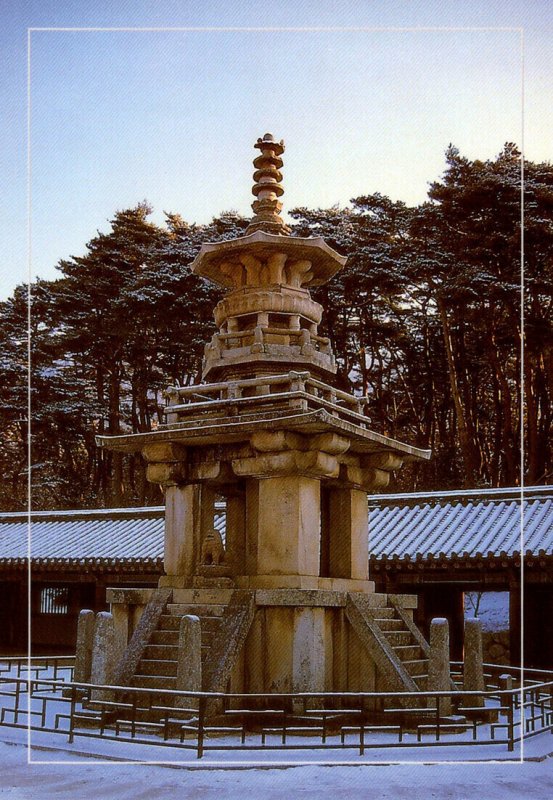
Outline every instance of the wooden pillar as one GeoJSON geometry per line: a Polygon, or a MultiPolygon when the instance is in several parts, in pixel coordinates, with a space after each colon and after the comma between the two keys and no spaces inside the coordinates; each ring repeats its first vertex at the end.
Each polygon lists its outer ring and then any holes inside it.
{"type": "Polygon", "coordinates": [[[524,662],[526,667],[538,669],[550,669],[553,662],[553,593],[551,585],[531,583],[526,581],[524,597],[524,662]]]}
{"type": "Polygon", "coordinates": [[[521,598],[520,585],[518,582],[510,583],[509,602],[509,628],[510,660],[512,665],[520,665],[521,659],[521,598]]]}

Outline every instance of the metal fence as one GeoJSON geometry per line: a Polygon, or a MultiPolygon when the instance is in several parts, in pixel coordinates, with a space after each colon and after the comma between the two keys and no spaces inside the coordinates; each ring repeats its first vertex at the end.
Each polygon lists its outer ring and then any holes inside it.
{"type": "MultiPolygon", "coordinates": [[[[72,743],[76,737],[154,744],[194,751],[199,759],[208,751],[353,750],[363,755],[368,749],[486,745],[505,746],[511,753],[520,740],[553,731],[553,672],[524,670],[524,687],[521,683],[521,669],[486,665],[486,691],[394,693],[389,692],[252,694],[184,692],[80,683],[73,681],[73,658],[48,657],[28,659],[0,658],[0,726],[24,728],[63,735],[72,743]]],[[[453,665],[453,680],[461,681],[461,664],[453,665]]]]}

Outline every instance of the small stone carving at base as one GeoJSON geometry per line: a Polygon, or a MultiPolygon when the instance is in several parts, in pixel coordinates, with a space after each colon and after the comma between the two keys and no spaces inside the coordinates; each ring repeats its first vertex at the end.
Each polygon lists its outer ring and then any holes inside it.
{"type": "Polygon", "coordinates": [[[201,552],[201,559],[202,565],[214,565],[218,566],[224,561],[225,555],[225,549],[220,532],[214,528],[211,532],[206,535],[202,543],[201,552]]]}

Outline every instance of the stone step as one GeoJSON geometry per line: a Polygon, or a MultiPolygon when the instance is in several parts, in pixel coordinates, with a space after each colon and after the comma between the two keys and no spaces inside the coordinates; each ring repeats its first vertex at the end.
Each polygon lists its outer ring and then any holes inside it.
{"type": "Polygon", "coordinates": [[[178,630],[158,630],[154,631],[151,637],[150,642],[151,645],[178,645],[178,638],[179,634],[178,630]]]}
{"type": "Polygon", "coordinates": [[[390,619],[396,617],[396,612],[394,608],[390,607],[378,607],[374,609],[371,608],[371,612],[376,618],[381,619],[390,619]]]}
{"type": "Polygon", "coordinates": [[[167,605],[167,610],[170,615],[182,616],[183,615],[195,615],[201,617],[220,617],[223,613],[225,608],[225,604],[217,604],[213,603],[205,604],[191,604],[173,603],[167,605]]]}
{"type": "Polygon", "coordinates": [[[219,631],[221,626],[222,622],[221,618],[217,617],[202,617],[200,618],[202,633],[207,632],[215,632],[219,631]]]}
{"type": "Polygon", "coordinates": [[[134,686],[142,688],[159,689],[176,689],[176,676],[145,675],[139,673],[134,676],[133,683],[134,686]]]}
{"type": "Polygon", "coordinates": [[[171,676],[176,678],[177,670],[177,660],[161,659],[150,659],[144,658],[140,660],[138,668],[138,673],[142,675],[171,676]]]}
{"type": "MultiPolygon", "coordinates": [[[[176,660],[178,651],[178,632],[156,631],[152,634],[150,644],[146,647],[169,647],[174,648],[174,652],[164,651],[158,651],[146,652],[143,654],[147,657],[160,658],[171,657],[176,660]]],[[[203,652],[211,649],[213,645],[213,640],[209,639],[205,641],[202,639],[201,648],[203,652]]]]}
{"type": "Polygon", "coordinates": [[[394,650],[400,659],[400,660],[405,661],[415,660],[422,655],[422,651],[419,645],[407,644],[402,644],[400,645],[393,645],[394,650]]]}
{"type": "MultiPolygon", "coordinates": [[[[144,721],[148,722],[155,721],[162,722],[166,713],[164,709],[168,707],[172,709],[175,705],[175,700],[171,695],[161,694],[152,694],[146,693],[141,695],[142,701],[135,710],[134,717],[135,721],[139,724],[144,721]],[[157,711],[155,707],[159,707],[157,711]]],[[[176,708],[169,714],[172,719],[180,719],[184,724],[195,717],[194,710],[180,710],[176,708]]],[[[130,720],[133,716],[131,711],[123,708],[117,715],[117,719],[126,719],[130,720]]]]}
{"type": "MultiPolygon", "coordinates": [[[[163,614],[165,615],[161,615],[157,630],[160,631],[174,631],[178,633],[181,617],[176,615],[163,614]]],[[[216,632],[220,627],[221,621],[221,617],[200,617],[200,622],[202,633],[207,632],[216,632]]]]}
{"type": "Polygon", "coordinates": [[[158,624],[158,630],[172,630],[178,632],[180,624],[180,617],[168,614],[161,614],[158,624]]]}
{"type": "Polygon", "coordinates": [[[415,677],[418,675],[426,674],[428,669],[428,659],[415,659],[413,660],[406,660],[402,662],[403,666],[407,671],[411,677],[415,677]]]}
{"type": "Polygon", "coordinates": [[[178,644],[165,644],[161,643],[159,644],[150,644],[145,647],[143,655],[143,659],[161,659],[176,660],[178,656],[178,644]]]}
{"type": "Polygon", "coordinates": [[[381,630],[386,631],[399,631],[406,630],[404,623],[401,619],[391,618],[385,618],[375,617],[374,622],[379,626],[381,630]]]}
{"type": "MultiPolygon", "coordinates": [[[[140,693],[140,700],[138,704],[141,709],[139,712],[137,709],[137,719],[140,718],[147,720],[156,719],[161,719],[164,712],[160,711],[151,711],[152,707],[175,707],[176,702],[173,696],[162,691],[154,694],[147,692],[140,693]]],[[[122,713],[120,718],[129,718],[128,714],[122,713]]],[[[171,689],[175,687],[161,687],[167,689],[171,689]]]]}
{"type": "Polygon", "coordinates": [[[407,630],[398,631],[392,630],[383,630],[382,632],[385,634],[387,642],[394,648],[398,646],[408,645],[412,645],[413,642],[411,633],[407,630]]]}

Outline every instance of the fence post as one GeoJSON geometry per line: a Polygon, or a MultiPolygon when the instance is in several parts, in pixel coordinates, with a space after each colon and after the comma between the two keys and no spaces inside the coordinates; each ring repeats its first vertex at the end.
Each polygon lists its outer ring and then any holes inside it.
{"type": "MultiPolygon", "coordinates": [[[[430,651],[428,667],[428,678],[427,691],[449,691],[451,686],[450,667],[449,636],[449,625],[447,619],[441,618],[431,619],[430,632],[430,651]]],[[[438,717],[451,714],[451,696],[435,697],[438,717]]]]}
{"type": "Polygon", "coordinates": [[[77,688],[75,686],[71,686],[71,693],[70,716],[69,723],[69,731],[68,742],[73,744],[74,738],[74,718],[76,703],[77,688]]]}
{"type": "Polygon", "coordinates": [[[74,671],[74,682],[89,683],[91,674],[93,645],[94,639],[95,616],[93,611],[88,609],[82,609],[79,614],[77,628],[77,634],[76,651],[74,671]]]}
{"type": "MultiPolygon", "coordinates": [[[[464,654],[463,677],[463,691],[470,691],[474,690],[479,693],[484,692],[486,687],[484,682],[482,647],[482,626],[479,618],[465,620],[464,631],[464,654]]],[[[486,704],[482,694],[476,694],[464,699],[466,705],[482,707],[486,704]]]]}
{"type": "Polygon", "coordinates": [[[204,728],[205,708],[206,700],[204,696],[199,697],[198,729],[197,742],[197,758],[199,759],[203,757],[204,743],[204,728]]]}
{"type": "MultiPolygon", "coordinates": [[[[514,699],[512,691],[507,695],[508,699],[508,749],[511,753],[514,749],[514,699]]],[[[523,713],[523,708],[521,711],[521,723],[522,725],[523,713]]]]}
{"type": "MultiPolygon", "coordinates": [[[[14,722],[18,723],[17,722],[18,717],[19,713],[19,708],[21,691],[20,686],[21,682],[21,678],[18,676],[15,680],[15,699],[14,718],[14,722]]],[[[30,712],[30,694],[28,697],[28,709],[30,712]]]]}

